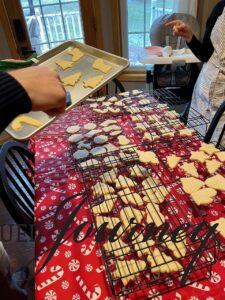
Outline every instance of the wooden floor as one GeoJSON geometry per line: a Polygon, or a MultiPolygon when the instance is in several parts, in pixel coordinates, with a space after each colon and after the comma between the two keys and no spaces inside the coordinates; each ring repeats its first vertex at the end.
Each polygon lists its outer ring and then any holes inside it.
{"type": "MultiPolygon", "coordinates": [[[[29,264],[30,273],[30,277],[25,287],[28,292],[28,299],[30,300],[34,299],[34,282],[33,278],[34,270],[34,242],[30,241],[29,237],[25,236],[21,236],[22,241],[18,242],[18,227],[14,225],[12,232],[12,240],[4,242],[4,246],[10,258],[12,272],[21,267],[22,266],[26,266],[29,264]]],[[[5,224],[10,225],[15,223],[10,216],[7,211],[1,199],[0,200],[0,229],[4,225],[4,240],[8,240],[10,236],[10,227],[5,225],[5,224]]],[[[7,300],[17,300],[21,299],[20,297],[10,296],[12,297],[7,296],[7,300]]],[[[2,299],[0,295],[1,300],[2,299]]]]}

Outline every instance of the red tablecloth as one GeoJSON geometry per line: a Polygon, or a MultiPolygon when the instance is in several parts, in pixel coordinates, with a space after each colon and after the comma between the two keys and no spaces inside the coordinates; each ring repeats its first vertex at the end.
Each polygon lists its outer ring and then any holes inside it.
{"type": "MultiPolygon", "coordinates": [[[[31,142],[31,147],[35,153],[35,163],[36,167],[35,178],[36,185],[35,204],[35,214],[36,234],[40,236],[40,239],[36,241],[36,268],[39,269],[48,255],[48,251],[53,246],[57,235],[60,231],[76,205],[76,200],[72,200],[65,204],[58,216],[56,224],[54,218],[56,209],[65,198],[82,191],[83,188],[74,168],[74,162],[71,156],[68,145],[67,136],[65,131],[72,119],[76,124],[74,111],[71,111],[59,119],[54,123],[37,135],[31,142]]],[[[98,299],[107,300],[114,299],[111,293],[98,244],[94,242],[93,238],[89,238],[79,244],[73,242],[73,238],[71,238],[59,247],[50,261],[47,265],[35,278],[37,300],[57,300],[66,299],[74,300],[85,299],[94,300],[98,299]]],[[[162,296],[157,295],[157,290],[147,292],[145,298],[156,294],[154,299],[161,300],[181,299],[202,300],[225,299],[225,259],[222,259],[214,265],[211,279],[202,281],[184,288],[171,292],[162,296]]],[[[91,217],[89,207],[85,205],[74,219],[74,221],[69,231],[73,231],[80,224],[85,221],[91,221],[91,217]]],[[[221,215],[225,216],[224,209],[224,205],[219,202],[208,208],[207,213],[213,220],[218,219],[221,215]]],[[[90,110],[84,108],[80,108],[80,115],[84,123],[89,121],[91,117],[90,110]]],[[[120,298],[123,299],[139,299],[139,296],[132,295],[132,297],[120,298]]],[[[171,288],[174,283],[170,281],[167,285],[171,288]]],[[[191,145],[196,149],[198,144],[191,145]]]]}

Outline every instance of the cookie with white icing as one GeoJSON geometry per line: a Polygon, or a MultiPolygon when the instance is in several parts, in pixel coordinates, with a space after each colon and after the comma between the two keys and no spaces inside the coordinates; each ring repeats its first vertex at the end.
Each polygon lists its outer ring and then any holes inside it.
{"type": "Polygon", "coordinates": [[[85,150],[80,150],[76,151],[73,155],[74,158],[78,160],[81,160],[88,157],[89,155],[89,151],[85,150]]]}
{"type": "Polygon", "coordinates": [[[94,139],[94,143],[99,144],[104,144],[108,141],[108,137],[104,135],[98,135],[100,136],[96,136],[94,139]]]}
{"type": "Polygon", "coordinates": [[[78,125],[74,126],[71,126],[66,129],[67,133],[72,134],[74,134],[80,131],[80,126],[78,125]]]}

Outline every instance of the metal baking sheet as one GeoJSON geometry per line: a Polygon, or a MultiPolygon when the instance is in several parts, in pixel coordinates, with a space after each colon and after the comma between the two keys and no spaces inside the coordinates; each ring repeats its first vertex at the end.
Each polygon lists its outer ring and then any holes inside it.
{"type": "MultiPolygon", "coordinates": [[[[128,60],[81,43],[74,41],[68,41],[38,57],[38,61],[37,65],[46,66],[55,71],[63,78],[78,72],[82,72],[82,79],[73,87],[66,87],[67,91],[70,91],[71,95],[72,103],[67,109],[67,111],[79,104],[87,98],[120,74],[124,70],[130,65],[128,60]],[[67,60],[71,61],[71,56],[67,52],[75,47],[79,48],[85,54],[84,57],[75,63],[73,67],[67,70],[63,70],[55,64],[56,61],[61,60],[67,60]],[[107,74],[105,74],[100,71],[93,69],[92,65],[97,58],[101,58],[105,60],[106,63],[112,66],[111,71],[107,74]],[[98,75],[104,75],[104,80],[100,84],[93,89],[83,87],[83,81],[98,75]]],[[[14,131],[10,125],[8,126],[6,130],[14,139],[21,140],[26,140],[28,139],[52,122],[56,118],[50,117],[46,114],[42,112],[31,112],[25,115],[27,115],[43,122],[43,126],[39,128],[24,124],[22,129],[19,131],[14,131]]]]}

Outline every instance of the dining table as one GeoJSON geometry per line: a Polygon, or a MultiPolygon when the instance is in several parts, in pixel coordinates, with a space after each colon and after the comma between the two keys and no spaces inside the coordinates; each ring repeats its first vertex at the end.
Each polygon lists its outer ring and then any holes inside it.
{"type": "MultiPolygon", "coordinates": [[[[117,297],[113,294],[100,244],[94,240],[94,236],[89,236],[84,239],[87,229],[81,226],[84,222],[93,223],[93,217],[88,200],[75,212],[76,208],[84,197],[86,189],[85,180],[77,167],[77,163],[73,156],[73,151],[69,142],[67,128],[78,125],[82,128],[87,123],[107,120],[109,116],[98,113],[93,110],[96,104],[104,106],[108,99],[113,98],[124,103],[126,107],[138,107],[139,101],[146,99],[157,103],[153,96],[144,91],[131,91],[125,93],[103,97],[98,99],[90,98],[84,104],[70,110],[58,118],[54,122],[30,139],[29,146],[35,157],[35,249],[35,300],[81,300],[144,299],[167,300],[220,300],[225,299],[225,256],[221,255],[216,259],[211,268],[211,272],[207,274],[205,279],[191,283],[183,287],[177,286],[173,280],[167,280],[168,291],[161,294],[157,287],[147,286],[145,289],[117,297]],[[56,245],[60,234],[66,226],[66,233],[62,238],[60,244],[56,245]],[[80,226],[81,230],[75,243],[73,233],[80,226]]],[[[153,150],[162,162],[170,154],[185,156],[192,151],[197,151],[201,146],[202,142],[200,137],[195,135],[177,139],[169,135],[163,134],[163,142],[153,142],[153,150]]],[[[110,119],[118,120],[123,130],[123,135],[130,139],[132,146],[138,146],[142,141],[141,133],[136,134],[129,119],[129,114],[122,110],[119,115],[111,114],[110,119]]],[[[199,209],[209,222],[225,216],[225,194],[221,193],[214,202],[207,206],[199,209]]],[[[180,207],[186,207],[186,203],[180,193],[180,207]]],[[[225,164],[222,169],[225,175],[225,164]]],[[[180,125],[185,129],[187,125],[180,125]]],[[[179,174],[173,176],[179,178],[179,174]]],[[[190,209],[190,218],[192,218],[190,209]]]]}

